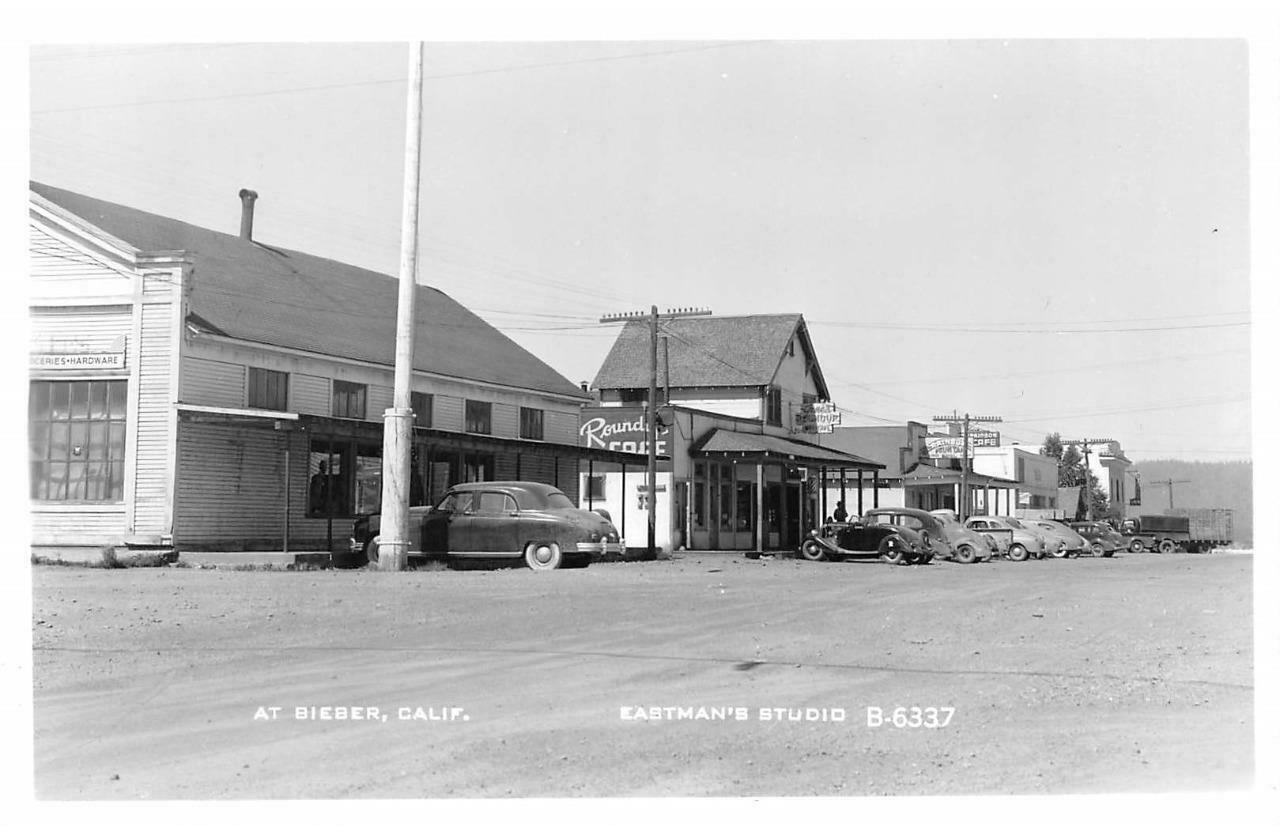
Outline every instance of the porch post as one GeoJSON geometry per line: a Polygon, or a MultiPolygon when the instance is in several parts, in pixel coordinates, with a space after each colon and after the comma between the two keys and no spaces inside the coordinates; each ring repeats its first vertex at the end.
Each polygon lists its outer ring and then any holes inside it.
{"type": "Polygon", "coordinates": [[[755,551],[764,551],[766,537],[765,532],[764,491],[765,478],[764,473],[764,462],[762,458],[757,464],[757,484],[756,507],[757,512],[756,525],[757,540],[755,551]]]}
{"type": "MultiPolygon", "coordinates": [[[[846,502],[846,468],[842,465],[840,469],[840,498],[841,502],[846,502]]],[[[846,506],[846,512],[847,510],[847,504],[846,506]]]]}
{"type": "Polygon", "coordinates": [[[863,513],[864,479],[864,472],[862,468],[859,468],[857,472],[858,488],[858,494],[857,498],[858,512],[859,517],[861,517],[863,513]]]}
{"type": "Polygon", "coordinates": [[[878,508],[879,506],[878,499],[879,483],[878,469],[873,469],[873,508],[878,508]]]}
{"type": "Polygon", "coordinates": [[[826,467],[824,465],[820,467],[820,503],[822,514],[820,523],[825,522],[828,514],[827,499],[827,490],[826,467]]]}
{"type": "Polygon", "coordinates": [[[593,509],[592,487],[593,471],[593,459],[589,458],[588,463],[587,496],[588,510],[593,509]]]}

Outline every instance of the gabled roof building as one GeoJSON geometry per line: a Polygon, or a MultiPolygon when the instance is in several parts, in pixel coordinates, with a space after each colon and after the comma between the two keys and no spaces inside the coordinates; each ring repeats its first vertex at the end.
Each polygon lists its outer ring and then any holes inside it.
{"type": "MultiPolygon", "coordinates": [[[[660,319],[657,332],[660,342],[657,371],[659,427],[656,448],[671,461],[659,476],[652,499],[644,475],[587,461],[583,467],[587,503],[605,506],[625,528],[629,544],[637,544],[652,500],[657,524],[656,543],[665,548],[758,551],[797,547],[807,530],[818,523],[825,508],[825,487],[819,483],[827,473],[877,471],[884,465],[817,442],[817,420],[830,419],[835,409],[802,315],[791,313],[741,316],[693,316],[660,319]]],[[[599,403],[583,410],[582,445],[646,453],[644,418],[649,392],[653,330],[646,319],[627,321],[592,383],[599,403]]]]}
{"type": "MultiPolygon", "coordinates": [[[[34,547],[52,549],[123,544],[205,550],[320,550],[346,545],[353,517],[380,508],[382,412],[392,404],[397,278],[262,242],[251,234],[256,193],[241,191],[241,234],[218,232],[156,214],[33,182],[30,187],[30,497],[34,547]]],[[[503,478],[548,482],[576,497],[578,458],[630,458],[578,446],[579,411],[586,393],[439,289],[417,287],[413,385],[416,416],[411,503],[433,502],[450,483],[503,478]]]]}

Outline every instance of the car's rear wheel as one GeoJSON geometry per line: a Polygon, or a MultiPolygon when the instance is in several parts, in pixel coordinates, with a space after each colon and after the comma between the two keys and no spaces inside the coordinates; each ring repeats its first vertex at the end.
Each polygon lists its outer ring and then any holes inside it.
{"type": "Polygon", "coordinates": [[[562,566],[563,558],[559,545],[553,542],[532,542],[527,545],[524,554],[524,559],[528,567],[534,570],[553,570],[562,566]]]}
{"type": "Polygon", "coordinates": [[[975,549],[970,545],[961,545],[957,548],[955,557],[957,562],[967,564],[975,562],[977,558],[975,549]]]}
{"type": "Polygon", "coordinates": [[[1177,547],[1175,543],[1171,540],[1166,538],[1159,542],[1158,551],[1163,554],[1167,554],[1174,553],[1177,547]]]}
{"type": "Polygon", "coordinates": [[[1101,543],[1094,543],[1091,547],[1091,552],[1094,557],[1102,557],[1106,555],[1106,551],[1104,547],[1101,543]]]}
{"type": "Polygon", "coordinates": [[[811,539],[803,543],[801,549],[801,557],[806,560],[813,561],[823,561],[827,559],[826,550],[817,540],[811,539]]]}
{"type": "Polygon", "coordinates": [[[1055,558],[1061,559],[1067,557],[1068,553],[1066,547],[1061,545],[1053,551],[1051,555],[1055,558]]]}
{"type": "Polygon", "coordinates": [[[1129,549],[1129,553],[1143,553],[1145,549],[1141,539],[1135,539],[1130,542],[1129,549]]]}
{"type": "Polygon", "coordinates": [[[1029,555],[1025,546],[1019,543],[1015,543],[1009,546],[1007,554],[1008,558],[1012,561],[1018,562],[1025,561],[1029,555]]]}

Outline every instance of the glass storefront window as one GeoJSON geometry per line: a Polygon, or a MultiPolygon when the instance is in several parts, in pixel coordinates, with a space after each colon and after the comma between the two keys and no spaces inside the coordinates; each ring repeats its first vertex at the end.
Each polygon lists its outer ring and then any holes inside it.
{"type": "Polygon", "coordinates": [[[122,380],[103,381],[34,381],[30,383],[29,428],[30,495],[32,499],[50,501],[82,501],[117,502],[123,500],[127,390],[127,382],[122,380]]]}

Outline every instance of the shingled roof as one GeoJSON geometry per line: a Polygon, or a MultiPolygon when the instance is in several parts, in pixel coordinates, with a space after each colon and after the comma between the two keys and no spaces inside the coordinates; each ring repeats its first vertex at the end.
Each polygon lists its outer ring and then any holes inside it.
{"type": "MultiPolygon", "coordinates": [[[[394,364],[398,280],[392,276],[295,251],[283,249],[31,181],[31,191],[76,216],[144,252],[181,251],[195,263],[189,310],[194,320],[220,334],[239,339],[390,366],[394,364]]],[[[438,374],[543,392],[583,397],[581,389],[442,291],[419,284],[415,308],[415,368],[438,374]]]]}
{"type": "MultiPolygon", "coordinates": [[[[667,338],[670,385],[674,387],[709,387],[764,386],[772,383],[789,341],[798,332],[803,346],[813,355],[801,313],[739,316],[698,316],[660,320],[659,334],[667,338]]],[[[651,339],[648,319],[639,319],[626,322],[592,384],[595,389],[643,388],[648,386],[651,339]]],[[[825,384],[819,372],[815,372],[815,379],[825,395],[825,384]]]]}

